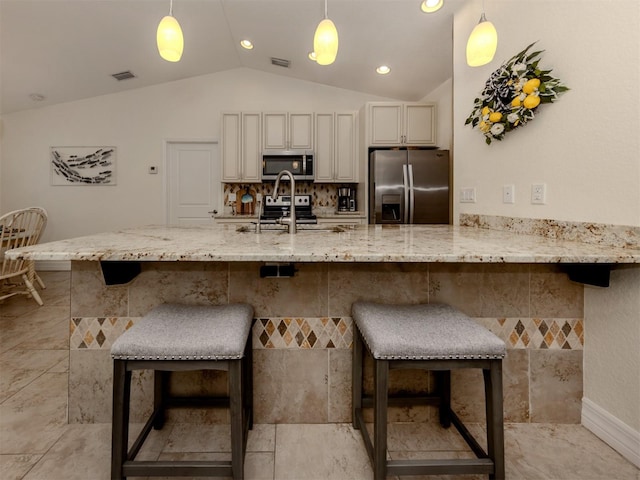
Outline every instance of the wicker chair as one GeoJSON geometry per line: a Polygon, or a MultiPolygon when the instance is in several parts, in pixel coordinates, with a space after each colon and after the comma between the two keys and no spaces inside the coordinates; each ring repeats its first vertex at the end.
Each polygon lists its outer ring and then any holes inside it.
{"type": "MultiPolygon", "coordinates": [[[[29,259],[29,271],[28,276],[29,280],[35,286],[36,281],[40,288],[45,289],[46,287],[43,281],[36,271],[35,268],[35,261],[29,259]]],[[[41,207],[31,207],[31,209],[39,211],[44,217],[44,223],[40,229],[40,233],[34,244],[40,243],[39,242],[47,223],[48,217],[47,211],[41,207]]]]}
{"type": "Polygon", "coordinates": [[[36,274],[33,261],[21,259],[10,259],[4,254],[7,250],[34,245],[39,241],[43,230],[47,222],[47,215],[44,209],[37,207],[33,207],[10,212],[0,217],[0,301],[15,295],[24,295],[31,296],[39,305],[43,305],[43,301],[33,285],[35,280],[44,288],[42,280],[36,274]]]}

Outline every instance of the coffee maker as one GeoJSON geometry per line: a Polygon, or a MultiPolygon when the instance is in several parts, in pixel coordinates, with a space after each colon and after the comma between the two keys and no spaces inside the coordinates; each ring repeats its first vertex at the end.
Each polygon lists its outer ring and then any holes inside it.
{"type": "Polygon", "coordinates": [[[356,212],[356,191],[355,187],[339,187],[338,190],[338,212],[356,212]]]}

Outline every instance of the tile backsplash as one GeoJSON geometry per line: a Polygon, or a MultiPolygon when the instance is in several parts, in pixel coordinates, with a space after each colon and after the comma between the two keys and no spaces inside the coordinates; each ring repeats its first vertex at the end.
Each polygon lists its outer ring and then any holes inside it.
{"type": "MultiPolygon", "coordinates": [[[[355,184],[337,184],[317,183],[305,181],[296,181],[296,194],[312,196],[312,207],[317,215],[332,214],[337,208],[337,191],[340,186],[358,186],[355,184]]],[[[223,188],[225,207],[225,214],[231,214],[231,208],[228,199],[230,193],[236,193],[242,189],[252,189],[264,196],[273,194],[274,182],[270,183],[254,184],[245,184],[227,183],[223,184],[223,188]]],[[[286,195],[290,194],[289,181],[285,181],[280,185],[279,194],[286,195]]]]}

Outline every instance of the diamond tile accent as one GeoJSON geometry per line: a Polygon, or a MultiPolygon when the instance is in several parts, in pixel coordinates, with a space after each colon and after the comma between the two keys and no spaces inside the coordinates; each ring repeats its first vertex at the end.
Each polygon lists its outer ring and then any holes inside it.
{"type": "Polygon", "coordinates": [[[291,318],[287,317],[276,319],[259,319],[253,326],[253,349],[273,348],[280,349],[351,349],[352,337],[352,321],[350,317],[291,318]],[[278,324],[278,329],[267,329],[269,324],[278,324]]]}
{"type": "Polygon", "coordinates": [[[584,330],[583,319],[559,319],[523,318],[477,318],[476,321],[490,330],[506,342],[508,348],[522,349],[526,348],[535,349],[549,349],[582,350],[584,345],[584,330]]]}
{"type": "MultiPolygon", "coordinates": [[[[351,317],[287,318],[260,318],[255,322],[252,332],[254,349],[350,349],[352,344],[353,326],[351,317]]],[[[547,349],[582,350],[584,345],[584,330],[583,319],[505,318],[475,318],[477,322],[490,330],[502,339],[511,349],[547,349]]],[[[134,324],[137,318],[123,317],[72,317],[69,324],[71,349],[110,349],[115,339],[134,324]]]]}
{"type": "Polygon", "coordinates": [[[73,317],[70,321],[70,349],[110,349],[112,344],[122,333],[133,325],[137,318],[123,317],[73,317]]]}

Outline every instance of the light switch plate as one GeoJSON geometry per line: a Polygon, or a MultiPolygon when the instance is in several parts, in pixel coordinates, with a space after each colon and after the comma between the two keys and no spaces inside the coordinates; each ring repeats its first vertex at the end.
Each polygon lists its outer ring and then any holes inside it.
{"type": "Polygon", "coordinates": [[[514,204],[515,202],[515,186],[513,185],[504,185],[503,188],[503,203],[510,204],[514,204]]]}
{"type": "Polygon", "coordinates": [[[474,188],[461,188],[460,191],[460,203],[476,203],[476,189],[474,188]]]}

